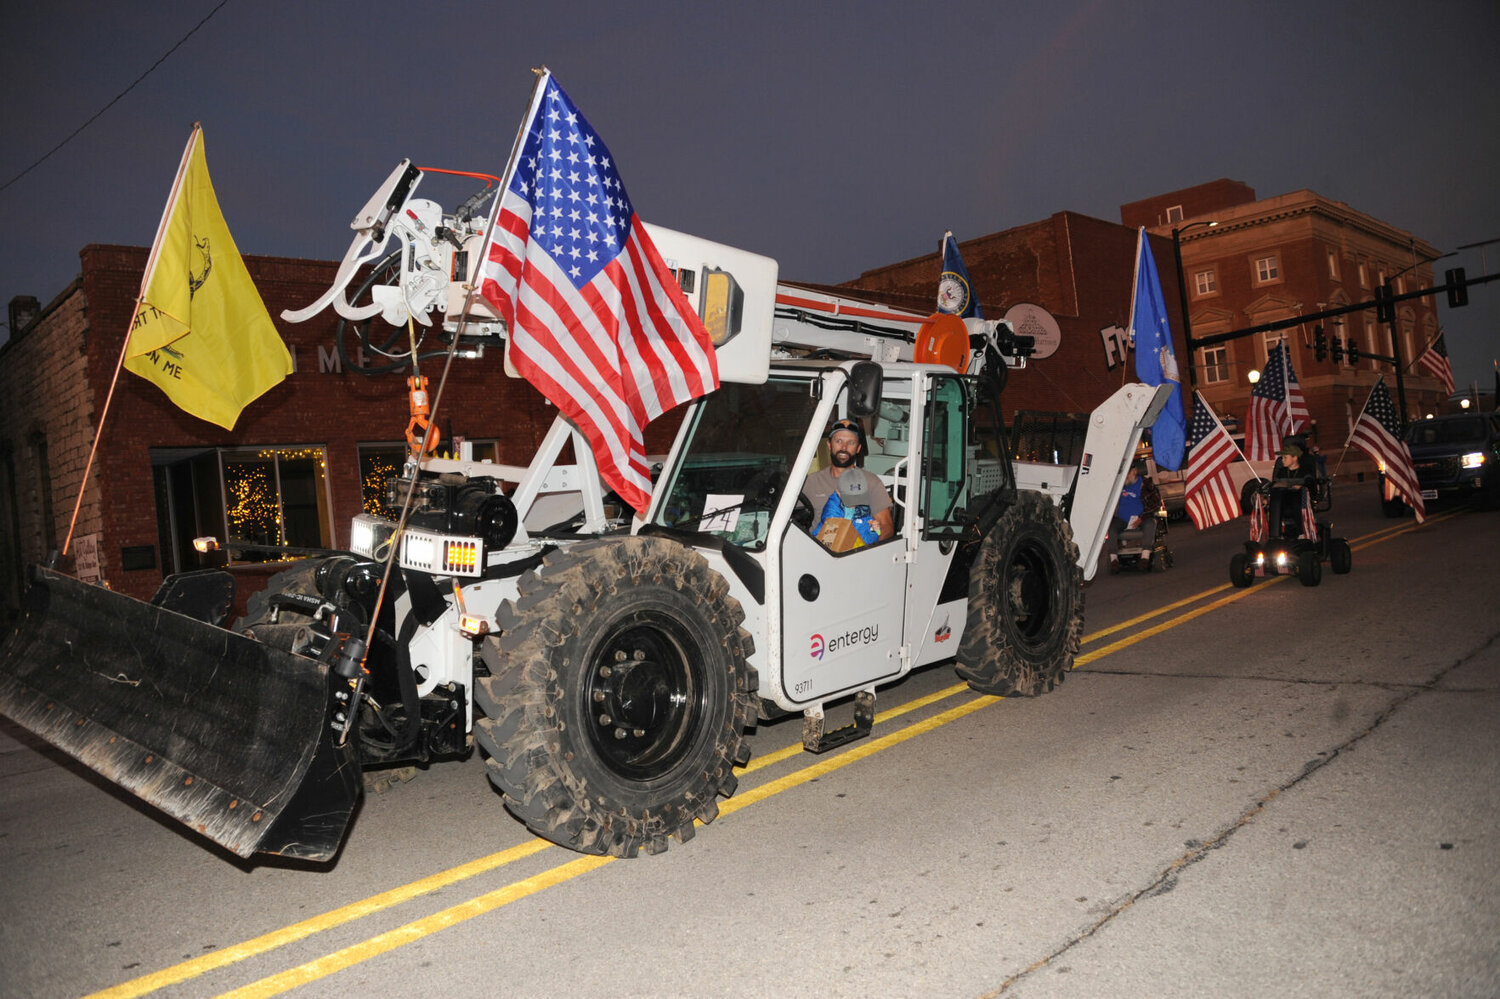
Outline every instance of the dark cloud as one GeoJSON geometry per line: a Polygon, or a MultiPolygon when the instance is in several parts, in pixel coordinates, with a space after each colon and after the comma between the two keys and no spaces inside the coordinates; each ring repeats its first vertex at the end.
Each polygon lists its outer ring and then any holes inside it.
{"type": "MultiPolygon", "coordinates": [[[[1309,188],[1407,229],[1443,249],[1500,236],[1500,203],[1491,174],[1500,156],[1500,61],[1493,57],[1500,7],[1455,1],[1430,11],[1395,2],[1223,5],[1177,2],[1023,3],[965,0],[925,7],[904,2],[638,5],[603,2],[536,4],[260,3],[232,0],[128,95],[42,166],[0,194],[0,211],[11,224],[0,261],[0,297],[31,293],[46,302],[77,273],[77,251],[88,242],[150,243],[191,122],[202,120],[215,187],[242,252],[329,258],[342,255],[349,218],[401,156],[426,165],[500,173],[538,64],[547,63],[613,149],[640,213],[650,220],[777,257],[787,278],[836,283],[882,264],[934,251],[945,227],[964,239],[1072,210],[1116,221],[1120,204],[1224,176],[1247,182],[1263,197],[1309,188]]],[[[59,0],[45,5],[9,4],[0,16],[0,80],[6,93],[0,183],[14,176],[116,96],[215,7],[214,0],[122,5],[59,0]]],[[[1500,324],[1500,288],[1485,286],[1466,310],[1442,313],[1458,380],[1488,379],[1500,324]]],[[[1478,250],[1450,260],[1480,272],[1478,250]]],[[[1489,266],[1500,266],[1500,243],[1488,249],[1489,266]]]]}

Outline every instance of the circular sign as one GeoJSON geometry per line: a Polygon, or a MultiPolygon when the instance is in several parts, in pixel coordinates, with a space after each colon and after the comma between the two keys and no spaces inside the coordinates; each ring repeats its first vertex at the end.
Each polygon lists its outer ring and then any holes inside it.
{"type": "Polygon", "coordinates": [[[1003,317],[1016,334],[1034,337],[1035,351],[1031,359],[1042,359],[1050,356],[1060,347],[1061,333],[1057,321],[1044,309],[1031,303],[1018,303],[1010,308],[1003,317]]]}

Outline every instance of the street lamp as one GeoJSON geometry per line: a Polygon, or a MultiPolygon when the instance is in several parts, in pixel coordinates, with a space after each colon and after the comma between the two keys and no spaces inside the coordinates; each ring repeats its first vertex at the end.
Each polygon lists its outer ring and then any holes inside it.
{"type": "Polygon", "coordinates": [[[1188,354],[1187,361],[1190,391],[1196,391],[1196,379],[1194,353],[1194,345],[1191,333],[1188,296],[1186,288],[1181,251],[1181,235],[1197,227],[1215,227],[1218,223],[1215,219],[1191,223],[1182,227],[1173,227],[1172,232],[1173,248],[1179,291],[1185,342],[1188,354]]]}
{"type": "Polygon", "coordinates": [[[1252,386],[1256,385],[1260,379],[1261,375],[1260,371],[1256,369],[1251,369],[1247,374],[1247,379],[1252,386]]]}

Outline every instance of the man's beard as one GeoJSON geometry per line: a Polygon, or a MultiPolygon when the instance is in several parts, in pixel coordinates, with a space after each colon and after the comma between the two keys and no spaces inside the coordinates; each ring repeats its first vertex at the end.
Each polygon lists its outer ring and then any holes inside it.
{"type": "Polygon", "coordinates": [[[836,451],[831,453],[830,460],[835,467],[842,468],[846,468],[852,466],[855,460],[855,454],[851,451],[836,451]]]}

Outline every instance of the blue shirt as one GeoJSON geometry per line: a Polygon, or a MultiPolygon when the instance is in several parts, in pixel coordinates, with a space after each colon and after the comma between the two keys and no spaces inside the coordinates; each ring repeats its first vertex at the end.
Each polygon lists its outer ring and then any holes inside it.
{"type": "Polygon", "coordinates": [[[1133,483],[1128,481],[1123,485],[1115,515],[1127,524],[1133,518],[1143,516],[1142,489],[1144,480],[1139,477],[1133,483]]]}

